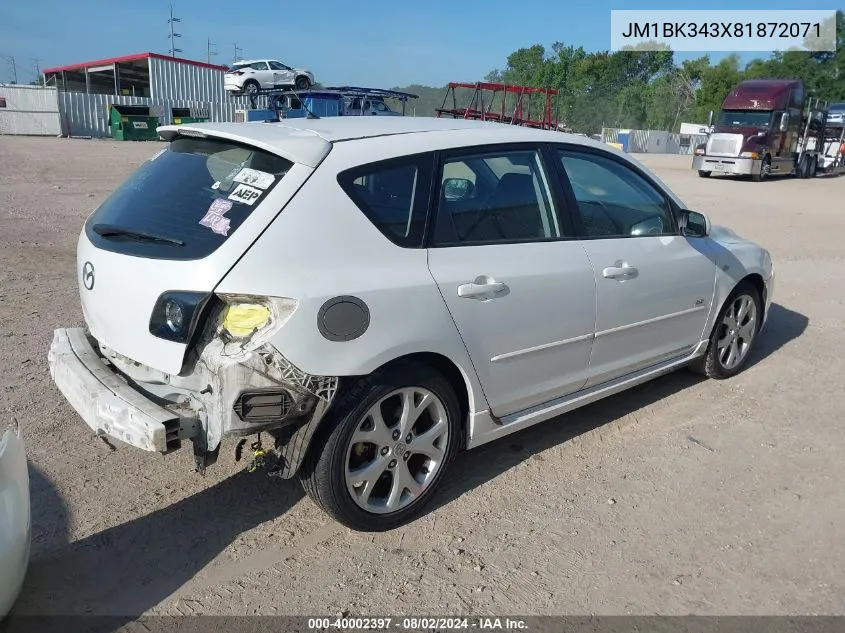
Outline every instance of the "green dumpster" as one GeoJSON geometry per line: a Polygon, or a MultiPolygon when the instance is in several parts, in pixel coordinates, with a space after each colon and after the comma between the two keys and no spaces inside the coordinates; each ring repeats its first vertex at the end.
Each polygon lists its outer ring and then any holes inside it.
{"type": "Polygon", "coordinates": [[[159,124],[159,118],[152,115],[150,106],[109,104],[109,119],[112,138],[116,140],[158,140],[157,128],[159,124]]]}
{"type": "Polygon", "coordinates": [[[173,124],[178,125],[183,124],[203,122],[207,122],[211,119],[207,110],[199,108],[172,108],[171,112],[173,124]]]}

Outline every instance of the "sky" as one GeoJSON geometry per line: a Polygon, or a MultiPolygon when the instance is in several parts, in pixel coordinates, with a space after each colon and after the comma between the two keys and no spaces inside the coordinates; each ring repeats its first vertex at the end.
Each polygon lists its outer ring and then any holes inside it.
{"type": "MultiPolygon", "coordinates": [[[[313,4],[302,0],[237,3],[218,0],[173,0],[174,16],[178,18],[177,56],[206,61],[208,37],[218,54],[211,57],[213,63],[232,64],[235,44],[240,58],[272,58],[293,66],[310,68],[323,85],[362,85],[388,87],[415,84],[442,86],[451,81],[479,81],[492,69],[505,67],[507,56],[517,49],[540,43],[550,49],[555,40],[594,51],[610,48],[610,10],[615,9],[837,9],[837,5],[819,0],[803,0],[799,3],[782,0],[750,1],[738,6],[735,1],[719,0],[691,3],[667,0],[641,2],[597,0],[535,0],[521,4],[512,0],[322,0],[313,4]]],[[[169,54],[169,1],[77,0],[72,3],[58,0],[0,1],[0,81],[12,80],[11,57],[15,60],[18,82],[27,83],[36,77],[36,63],[43,68],[149,51],[169,54]]],[[[742,60],[765,57],[768,53],[743,53],[742,60]]],[[[677,62],[700,53],[675,53],[677,62]]],[[[714,62],[728,53],[713,53],[714,62]]]]}

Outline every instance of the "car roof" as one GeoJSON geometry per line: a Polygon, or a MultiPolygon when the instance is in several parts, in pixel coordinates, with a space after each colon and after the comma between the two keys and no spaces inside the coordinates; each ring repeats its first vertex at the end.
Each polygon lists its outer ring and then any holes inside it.
{"type": "MultiPolygon", "coordinates": [[[[448,141],[437,143],[441,149],[465,146],[520,142],[566,142],[597,147],[612,151],[610,147],[591,138],[557,131],[541,130],[486,121],[428,117],[375,117],[350,116],[313,119],[304,118],[286,119],[280,122],[218,123],[197,123],[159,127],[158,132],[166,140],[172,139],[181,132],[205,134],[247,143],[284,157],[294,162],[316,167],[328,153],[334,143],[357,141],[396,135],[419,135],[431,132],[449,132],[448,141]]],[[[410,154],[414,152],[413,141],[402,139],[410,154]]],[[[421,146],[419,152],[434,149],[421,146]]]]}
{"type": "Polygon", "coordinates": [[[250,64],[258,62],[263,62],[276,61],[278,60],[267,58],[263,58],[261,59],[239,60],[232,65],[250,64]]]}

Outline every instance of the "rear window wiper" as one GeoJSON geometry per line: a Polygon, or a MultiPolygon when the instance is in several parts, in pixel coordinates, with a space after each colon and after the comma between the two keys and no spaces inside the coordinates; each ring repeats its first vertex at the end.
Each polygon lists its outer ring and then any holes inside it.
{"type": "Polygon", "coordinates": [[[92,230],[99,235],[103,237],[124,237],[139,241],[146,241],[163,243],[181,246],[185,246],[185,242],[174,238],[136,231],[113,225],[99,223],[93,226],[92,230]]]}

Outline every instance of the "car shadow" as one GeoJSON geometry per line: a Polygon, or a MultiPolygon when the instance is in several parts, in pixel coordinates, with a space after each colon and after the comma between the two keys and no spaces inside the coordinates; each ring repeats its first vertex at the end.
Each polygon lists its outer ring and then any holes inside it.
{"type": "Polygon", "coordinates": [[[31,514],[31,527],[32,533],[30,555],[30,561],[38,561],[66,548],[69,542],[69,509],[49,477],[30,461],[28,465],[30,486],[31,514]]]}
{"type": "MultiPolygon", "coordinates": [[[[130,621],[161,602],[198,573],[242,534],[289,511],[304,496],[300,485],[292,480],[282,480],[244,471],[171,505],[58,548],[54,542],[47,553],[33,556],[21,595],[11,615],[9,626],[17,624],[25,628],[36,624],[39,616],[50,618],[87,614],[88,624],[96,629],[93,615],[101,618],[104,629],[130,621]]],[[[35,493],[33,503],[41,514],[49,514],[49,500],[35,493]]]]}
{"type": "MultiPolygon", "coordinates": [[[[623,392],[499,439],[473,450],[462,452],[450,469],[447,480],[426,513],[432,512],[450,503],[467,492],[530,459],[542,459],[539,455],[548,449],[565,443],[576,437],[615,421],[663,399],[691,388],[707,379],[692,372],[682,369],[629,389],[623,392]]],[[[748,362],[747,370],[775,353],[806,330],[809,321],[806,316],[778,304],[772,303],[768,319],[748,362]]]]}
{"type": "MultiPolygon", "coordinates": [[[[800,180],[797,176],[781,174],[771,176],[755,184],[764,186],[771,183],[784,182],[791,182],[795,180],[800,180]]],[[[751,177],[747,175],[729,174],[722,174],[718,175],[714,175],[709,178],[712,180],[720,180],[738,182],[752,182],[751,177]]]]}

